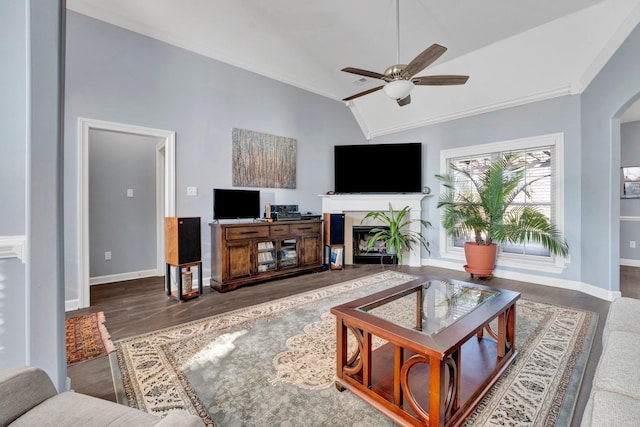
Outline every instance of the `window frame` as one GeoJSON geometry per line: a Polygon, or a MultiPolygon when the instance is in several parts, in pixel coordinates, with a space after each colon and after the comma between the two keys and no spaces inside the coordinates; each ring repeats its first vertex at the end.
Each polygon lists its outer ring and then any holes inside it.
{"type": "MultiPolygon", "coordinates": [[[[552,172],[553,176],[551,181],[555,186],[552,197],[552,210],[555,209],[554,223],[560,232],[564,235],[564,132],[536,136],[449,149],[440,151],[440,174],[449,174],[448,168],[450,160],[460,157],[486,155],[498,152],[504,152],[535,149],[552,146],[554,147],[554,157],[552,161],[552,172]]],[[[569,262],[569,258],[551,254],[550,257],[505,253],[499,250],[496,265],[500,266],[554,273],[560,273],[569,262]]],[[[463,248],[453,247],[453,239],[445,233],[444,227],[440,226],[440,257],[465,260],[463,248]]],[[[440,193],[447,190],[440,183],[440,193]]],[[[441,225],[442,213],[439,220],[441,225]]]]}

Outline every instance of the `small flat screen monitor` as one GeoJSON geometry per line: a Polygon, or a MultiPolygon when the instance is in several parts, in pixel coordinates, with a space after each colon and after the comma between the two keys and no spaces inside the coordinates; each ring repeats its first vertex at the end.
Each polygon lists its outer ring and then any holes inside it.
{"type": "Polygon", "coordinates": [[[213,217],[215,220],[226,219],[231,219],[250,218],[254,219],[260,217],[260,192],[256,190],[217,189],[213,189],[213,217]]]}

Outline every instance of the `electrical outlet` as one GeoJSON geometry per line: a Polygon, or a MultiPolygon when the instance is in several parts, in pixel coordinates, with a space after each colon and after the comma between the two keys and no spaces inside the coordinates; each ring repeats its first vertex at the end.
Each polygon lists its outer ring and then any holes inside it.
{"type": "Polygon", "coordinates": [[[133,189],[127,189],[127,197],[132,198],[133,196],[133,189]]]}
{"type": "Polygon", "coordinates": [[[110,260],[112,259],[112,255],[111,251],[106,251],[105,254],[105,260],[110,260]]]}
{"type": "Polygon", "coordinates": [[[630,241],[630,248],[634,248],[635,250],[636,246],[636,241],[630,241]]]}

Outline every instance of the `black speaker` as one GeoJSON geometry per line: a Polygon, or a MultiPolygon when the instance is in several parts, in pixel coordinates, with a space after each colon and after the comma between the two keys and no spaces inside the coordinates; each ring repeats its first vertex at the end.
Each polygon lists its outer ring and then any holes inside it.
{"type": "Polygon", "coordinates": [[[345,218],[344,214],[338,213],[325,213],[324,216],[325,245],[337,245],[344,244],[345,238],[344,234],[345,222],[345,218]]]}
{"type": "Polygon", "coordinates": [[[197,262],[201,261],[201,224],[200,217],[167,217],[165,220],[165,241],[166,263],[174,265],[178,265],[197,262]]]}

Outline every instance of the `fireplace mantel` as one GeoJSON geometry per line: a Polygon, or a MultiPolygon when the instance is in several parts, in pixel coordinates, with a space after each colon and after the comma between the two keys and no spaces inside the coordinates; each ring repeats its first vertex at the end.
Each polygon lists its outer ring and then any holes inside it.
{"type": "MultiPolygon", "coordinates": [[[[407,206],[411,207],[410,218],[422,218],[422,201],[427,195],[420,193],[410,193],[406,194],[350,194],[322,195],[322,213],[345,213],[345,264],[353,264],[353,251],[352,230],[353,224],[358,225],[366,213],[372,211],[388,211],[390,203],[394,210],[399,210],[407,206]]],[[[410,266],[421,266],[421,245],[411,250],[408,257],[404,257],[410,266]]],[[[421,225],[417,221],[410,224],[410,229],[417,232],[421,232],[421,225]]]]}

